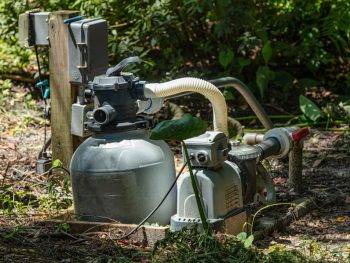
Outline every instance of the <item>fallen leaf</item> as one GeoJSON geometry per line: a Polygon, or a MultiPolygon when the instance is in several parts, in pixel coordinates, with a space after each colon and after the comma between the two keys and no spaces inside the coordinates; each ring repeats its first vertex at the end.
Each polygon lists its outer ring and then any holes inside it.
{"type": "Polygon", "coordinates": [[[319,159],[315,160],[315,161],[312,166],[312,168],[317,168],[324,160],[324,158],[319,159]]]}
{"type": "Polygon", "coordinates": [[[16,144],[11,142],[10,142],[7,144],[8,148],[9,148],[13,150],[16,150],[16,144]]]}
{"type": "Polygon", "coordinates": [[[346,247],[342,250],[345,252],[346,252],[350,253],[350,247],[346,247]]]}
{"type": "Polygon", "coordinates": [[[288,180],[288,178],[276,177],[277,178],[273,178],[273,182],[276,184],[283,184],[287,182],[288,180]]]}
{"type": "Polygon", "coordinates": [[[312,216],[317,217],[320,215],[319,211],[315,210],[314,209],[311,213],[312,216]]]}
{"type": "Polygon", "coordinates": [[[337,217],[336,220],[336,222],[341,223],[348,221],[347,220],[347,218],[345,217],[337,217]]]}
{"type": "Polygon", "coordinates": [[[284,250],[286,247],[283,245],[271,245],[273,246],[269,246],[268,251],[271,251],[269,252],[276,250],[284,250]]]}
{"type": "Polygon", "coordinates": [[[346,204],[350,204],[350,196],[347,196],[345,202],[346,204]]]}

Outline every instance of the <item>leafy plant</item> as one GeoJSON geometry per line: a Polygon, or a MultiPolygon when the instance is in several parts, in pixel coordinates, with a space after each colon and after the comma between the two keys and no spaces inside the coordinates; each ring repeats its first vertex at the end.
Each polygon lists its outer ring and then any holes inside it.
{"type": "Polygon", "coordinates": [[[325,113],[319,109],[319,107],[309,99],[302,95],[301,94],[299,98],[300,110],[302,111],[306,118],[310,119],[311,121],[316,122],[322,118],[325,117],[325,113]]]}

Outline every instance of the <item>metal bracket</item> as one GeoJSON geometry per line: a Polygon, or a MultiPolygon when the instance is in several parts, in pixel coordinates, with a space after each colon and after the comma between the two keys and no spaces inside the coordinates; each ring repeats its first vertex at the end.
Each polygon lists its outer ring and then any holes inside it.
{"type": "Polygon", "coordinates": [[[37,9],[31,10],[24,13],[25,14],[20,14],[19,19],[19,41],[26,47],[30,47],[35,45],[40,46],[49,46],[48,33],[48,17],[51,12],[41,12],[37,9]]]}

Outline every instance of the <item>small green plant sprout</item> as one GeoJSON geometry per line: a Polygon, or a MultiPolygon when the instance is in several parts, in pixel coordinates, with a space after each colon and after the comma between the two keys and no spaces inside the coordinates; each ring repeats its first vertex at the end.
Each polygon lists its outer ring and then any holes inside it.
{"type": "Polygon", "coordinates": [[[56,226],[56,232],[68,232],[70,230],[70,226],[67,222],[63,222],[59,224],[56,226]]]}
{"type": "Polygon", "coordinates": [[[63,167],[63,164],[61,160],[57,159],[56,159],[52,162],[52,166],[55,167],[63,167]]]}
{"type": "Polygon", "coordinates": [[[171,120],[167,120],[159,123],[152,131],[150,138],[154,140],[174,140],[181,141],[182,146],[184,151],[185,157],[189,170],[191,181],[195,196],[198,209],[204,230],[210,236],[209,226],[206,220],[202,202],[200,197],[200,193],[197,186],[196,179],[193,173],[192,167],[190,162],[190,158],[184,140],[202,134],[207,130],[208,124],[204,121],[199,118],[194,117],[190,114],[184,114],[181,119],[171,120]]]}
{"type": "Polygon", "coordinates": [[[242,228],[242,229],[246,229],[247,226],[249,226],[249,231],[250,235],[246,234],[248,233],[244,231],[238,234],[236,237],[238,241],[242,242],[242,243],[246,249],[252,246],[254,239],[253,229],[256,216],[264,210],[275,206],[287,205],[292,206],[297,206],[297,204],[293,203],[277,203],[275,204],[267,205],[267,206],[260,208],[257,212],[253,214],[252,221],[251,223],[247,222],[246,221],[242,228]]]}
{"type": "Polygon", "coordinates": [[[242,232],[237,235],[237,239],[243,244],[245,248],[250,248],[252,245],[254,240],[254,236],[252,234],[248,236],[246,232],[242,232]]]}

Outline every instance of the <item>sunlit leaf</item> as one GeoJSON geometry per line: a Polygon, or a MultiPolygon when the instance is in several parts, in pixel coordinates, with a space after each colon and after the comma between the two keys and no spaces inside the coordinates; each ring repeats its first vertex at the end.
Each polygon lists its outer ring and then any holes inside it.
{"type": "Polygon", "coordinates": [[[247,238],[247,233],[245,232],[239,232],[241,233],[237,234],[237,236],[236,236],[238,240],[244,242],[247,238]]]}
{"type": "Polygon", "coordinates": [[[57,159],[53,161],[52,164],[53,167],[63,167],[63,163],[58,159],[57,159]]]}
{"type": "Polygon", "coordinates": [[[209,125],[204,121],[197,117],[194,117],[190,114],[184,114],[181,119],[172,120],[168,120],[160,122],[152,131],[150,138],[154,140],[183,140],[197,136],[204,133],[209,125]]]}
{"type": "Polygon", "coordinates": [[[251,235],[245,240],[244,245],[244,247],[247,248],[251,247],[252,244],[254,240],[254,236],[252,235],[251,235]]]}
{"type": "Polygon", "coordinates": [[[316,104],[304,96],[302,95],[301,94],[299,98],[300,110],[303,112],[307,118],[315,122],[319,120],[321,118],[325,116],[325,113],[322,111],[320,109],[316,104]]]}
{"type": "Polygon", "coordinates": [[[347,218],[345,217],[337,217],[336,220],[336,222],[341,223],[348,221],[347,220],[347,218]]]}

